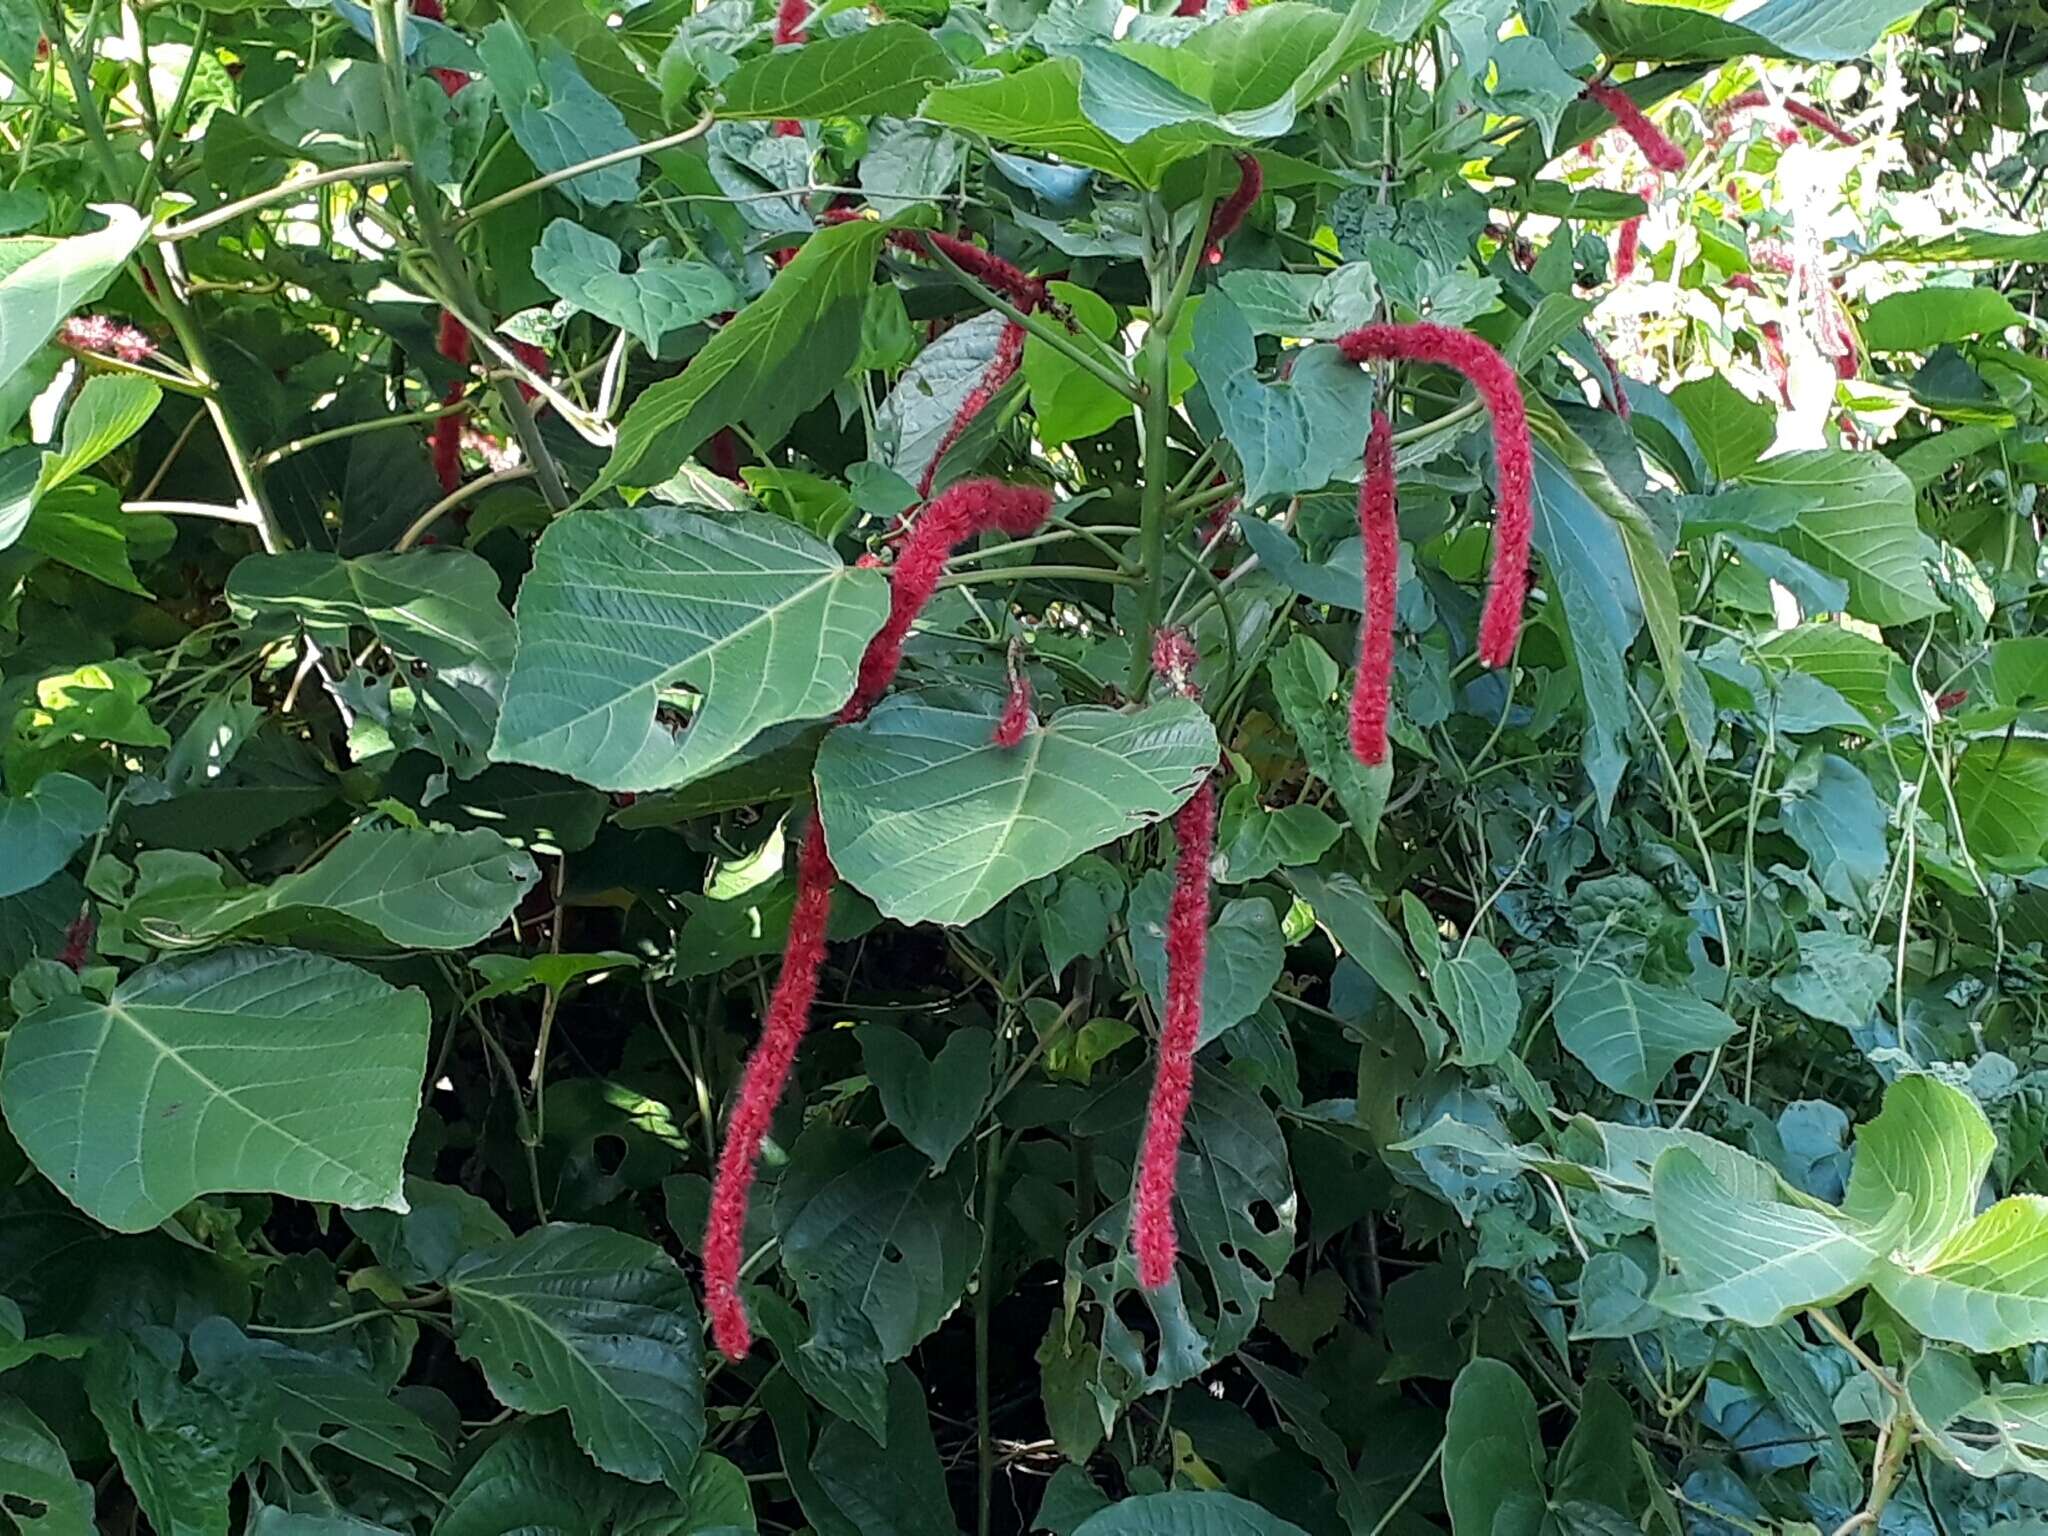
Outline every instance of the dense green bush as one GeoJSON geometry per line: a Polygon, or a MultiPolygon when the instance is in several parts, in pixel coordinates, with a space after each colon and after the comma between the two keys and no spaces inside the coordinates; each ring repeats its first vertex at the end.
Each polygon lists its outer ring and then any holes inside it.
{"type": "Polygon", "coordinates": [[[1060,1536],[1339,1536],[2037,1530],[2048,1517],[2047,724],[2038,206],[2048,34],[2035,7],[1916,14],[1905,0],[1766,0],[1731,21],[1714,6],[1301,0],[1136,13],[1096,0],[583,3],[573,0],[9,0],[0,36],[0,1529],[200,1536],[1053,1532],[1060,1536]],[[1387,414],[1399,503],[1389,756],[1366,767],[1346,727],[1366,608],[1358,482],[1373,413],[1387,414]],[[1163,1020],[1199,1045],[1171,1200],[1178,1261],[1148,1290],[1131,1249],[1132,1193],[1163,1020]],[[703,1242],[720,1148],[777,983],[791,1082],[759,1067],[721,1206],[754,1346],[726,1360],[706,1337],[703,1242]],[[1490,558],[1514,597],[1515,397],[1527,410],[1534,557],[1522,632],[1479,628],[1490,558]],[[1427,347],[1339,338],[1420,321],[1471,333],[1427,347]],[[1484,359],[1508,360],[1490,402],[1431,358],[1484,359]]]}

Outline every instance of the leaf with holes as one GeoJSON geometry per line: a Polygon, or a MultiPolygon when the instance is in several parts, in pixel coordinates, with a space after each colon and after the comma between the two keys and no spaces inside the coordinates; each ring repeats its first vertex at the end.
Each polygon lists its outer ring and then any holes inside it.
{"type": "Polygon", "coordinates": [[[492,757],[554,770],[601,788],[636,791],[677,786],[715,772],[769,726],[830,715],[851,695],[861,655],[888,611],[886,584],[880,572],[846,567],[828,546],[783,519],[752,513],[719,518],[650,504],[639,509],[580,512],[556,521],[543,537],[517,603],[518,642],[492,757]]]}

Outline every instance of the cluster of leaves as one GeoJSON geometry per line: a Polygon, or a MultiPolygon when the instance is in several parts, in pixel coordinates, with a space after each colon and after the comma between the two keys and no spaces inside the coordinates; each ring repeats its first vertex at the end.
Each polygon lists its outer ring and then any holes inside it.
{"type": "Polygon", "coordinates": [[[2048,740],[2039,289],[2044,27],[1885,0],[1769,0],[1740,14],[1636,0],[1162,4],[503,0],[41,0],[0,13],[0,1529],[200,1536],[1052,1532],[1056,1536],[1360,1536],[1828,1530],[1957,1536],[2048,1519],[2048,740]],[[743,1231],[752,1353],[714,1361],[696,1295],[712,1167],[776,971],[814,818],[837,872],[822,988],[743,1231]],[[1129,1206],[1166,986],[1173,816],[1207,778],[1218,799],[1199,1041],[1165,1286],[1140,1286],[1129,1206]],[[1479,399],[1442,368],[1350,364],[1332,341],[1366,322],[1427,320],[1482,335],[1517,369],[1534,437],[1534,584],[1511,666],[1474,662],[1497,475],[1479,399]],[[919,503],[971,474],[1051,488],[1045,531],[958,549],[879,707],[840,724],[919,503]],[[1372,411],[1392,422],[1400,570],[1388,762],[1353,758],[1345,718],[1364,602],[1357,484],[1372,411]],[[1159,632],[1186,632],[1192,676],[1150,675],[1159,632]]]}

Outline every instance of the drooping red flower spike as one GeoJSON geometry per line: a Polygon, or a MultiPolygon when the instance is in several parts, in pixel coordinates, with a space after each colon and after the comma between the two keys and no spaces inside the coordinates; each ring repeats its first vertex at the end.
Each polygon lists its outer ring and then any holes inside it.
{"type": "Polygon", "coordinates": [[[1203,259],[1209,265],[1220,264],[1223,258],[1223,242],[1236,232],[1263,190],[1263,171],[1260,162],[1250,153],[1236,155],[1240,175],[1238,184],[1231,194],[1213,209],[1207,229],[1203,259]]]}
{"type": "Polygon", "coordinates": [[[1653,168],[1668,175],[1684,171],[1686,156],[1662,130],[1655,125],[1622,89],[1604,82],[1593,82],[1584,87],[1584,96],[1605,108],[1615,119],[1617,124],[1637,145],[1653,168]]]}
{"type": "Polygon", "coordinates": [[[1382,410],[1374,409],[1367,441],[1359,503],[1359,520],[1364,559],[1364,606],[1359,665],[1351,702],[1350,737],[1353,754],[1368,767],[1385,762],[1393,664],[1393,638],[1398,560],[1395,469],[1390,419],[1382,410]]]}
{"type": "MultiPolygon", "coordinates": [[[[782,965],[754,1051],[749,1056],[716,1168],[703,1250],[706,1305],[716,1346],[730,1359],[742,1358],[751,1346],[751,1332],[739,1291],[744,1231],[760,1144],[784,1091],[814,1001],[823,957],[831,894],[837,880],[818,817],[814,814],[800,851],[795,902],[782,965]]],[[[1051,496],[1045,489],[980,480],[955,485],[930,503],[916,521],[891,574],[891,612],[863,655],[856,688],[837,718],[843,723],[865,718],[894,678],[910,626],[936,589],[947,558],[960,543],[983,532],[999,530],[1020,537],[1034,530],[1050,512],[1051,496]]]]}
{"type": "Polygon", "coordinates": [[[1017,648],[1013,642],[1010,664],[1011,669],[1008,690],[1004,708],[992,734],[992,741],[996,746],[1006,749],[1014,748],[1022,742],[1034,718],[1034,691],[1029,678],[1019,663],[1017,648]]]}
{"type": "MultiPolygon", "coordinates": [[[[1170,1282],[1178,1254],[1173,1211],[1180,1145],[1192,1092],[1194,1058],[1200,1042],[1208,931],[1210,864],[1214,841],[1216,805],[1212,783],[1207,777],[1175,817],[1176,863],[1165,933],[1167,968],[1164,1017],[1132,1201],[1132,1238],[1142,1286],[1153,1290],[1170,1282]]],[[[1155,636],[1153,668],[1178,694],[1195,697],[1191,676],[1196,653],[1183,630],[1163,629],[1155,636]]]]}
{"type": "Polygon", "coordinates": [[[1015,374],[1022,360],[1027,334],[1021,324],[1008,320],[1000,332],[994,356],[975,385],[968,392],[940,440],[920,477],[916,492],[922,498],[929,498],[937,470],[945,456],[958,442],[973,422],[1015,374]]]}
{"type": "MultiPolygon", "coordinates": [[[[944,257],[972,277],[1009,299],[1019,310],[1031,314],[1046,302],[1045,282],[1029,276],[1011,262],[960,237],[936,231],[916,230],[895,230],[887,237],[890,247],[925,260],[934,260],[935,253],[944,257]]],[[[844,224],[866,216],[858,208],[834,207],[821,214],[821,222],[830,225],[844,224]]]]}
{"type": "MultiPolygon", "coordinates": [[[[460,410],[446,412],[434,421],[430,434],[430,457],[444,494],[453,494],[462,480],[461,443],[468,412],[460,410]]],[[[469,333],[452,312],[443,310],[439,323],[436,350],[440,356],[459,367],[466,368],[472,358],[469,333]]],[[[443,399],[443,406],[453,405],[462,399],[466,386],[459,378],[449,388],[443,399]]]]}
{"type": "Polygon", "coordinates": [[[1789,359],[1784,346],[1781,326],[1776,321],[1765,321],[1759,328],[1763,356],[1768,370],[1777,386],[1782,404],[1788,407],[1792,406],[1789,359]]]}
{"type": "Polygon", "coordinates": [[[1510,661],[1518,639],[1529,577],[1528,562],[1532,523],[1533,459],[1525,406],[1515,370],[1498,351],[1470,331],[1429,322],[1406,324],[1379,322],[1359,328],[1338,338],[1339,349],[1353,362],[1381,360],[1427,363],[1449,367],[1469,380],[1490,414],[1497,473],[1495,544],[1487,597],[1480,622],[1478,654],[1484,665],[1498,667],[1510,661]]]}
{"type": "MultiPolygon", "coordinates": [[[[1846,129],[1828,113],[1808,103],[1787,97],[1781,104],[1788,115],[1828,135],[1843,144],[1853,146],[1859,142],[1857,136],[1846,129]]],[[[1769,94],[1761,89],[1753,89],[1730,99],[1719,110],[1718,115],[1724,119],[1742,112],[1766,107],[1771,104],[1769,94]]]]}
{"type": "MultiPolygon", "coordinates": [[[[774,31],[774,41],[777,47],[794,44],[801,44],[807,41],[807,24],[811,10],[809,0],[779,0],[774,31]]],[[[801,123],[793,118],[774,121],[770,132],[777,137],[799,137],[803,132],[801,123]]]]}
{"type": "Polygon", "coordinates": [[[1614,262],[1614,281],[1618,284],[1628,281],[1636,269],[1638,259],[1642,216],[1637,216],[1625,220],[1620,230],[1614,262]]]}
{"type": "Polygon", "coordinates": [[[1181,17],[1194,17],[1202,14],[1205,4],[1205,0],[1179,0],[1174,15],[1181,17]]]}
{"type": "Polygon", "coordinates": [[[56,337],[58,344],[72,351],[113,357],[128,362],[140,362],[154,355],[157,349],[147,334],[136,328],[104,315],[72,316],[64,321],[56,337]]]}

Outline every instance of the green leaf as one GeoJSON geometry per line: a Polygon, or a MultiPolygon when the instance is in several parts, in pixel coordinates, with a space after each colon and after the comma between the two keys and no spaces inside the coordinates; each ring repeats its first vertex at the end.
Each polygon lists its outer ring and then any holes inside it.
{"type": "Polygon", "coordinates": [[[2010,741],[2001,736],[1971,742],[1956,762],[1953,789],[1957,809],[1974,855],[2004,870],[2031,872],[2041,861],[2043,848],[2048,848],[2048,741],[2016,735],[2010,741]]]}
{"type": "Polygon", "coordinates": [[[160,402],[162,391],[153,381],[129,375],[95,375],[86,381],[65,415],[60,451],[43,456],[37,487],[38,494],[48,491],[95,464],[141,430],[160,402]]]}
{"type": "Polygon", "coordinates": [[[944,84],[928,95],[920,114],[925,120],[1058,157],[1063,162],[1107,172],[1139,187],[1156,188],[1169,166],[1202,150],[1211,136],[1200,130],[1168,134],[1127,145],[1094,124],[1081,107],[1082,64],[1078,59],[1057,57],[998,78],[944,84]]]}
{"type": "Polygon", "coordinates": [[[69,773],[54,773],[37,780],[24,795],[0,798],[0,898],[13,896],[38,886],[62,869],[87,841],[107,824],[107,801],[104,789],[69,773]]]}
{"type": "MultiPolygon", "coordinates": [[[[551,173],[612,152],[632,148],[637,140],[618,108],[591,85],[560,41],[548,37],[538,58],[518,22],[502,16],[485,28],[476,45],[514,138],[538,172],[551,173]]],[[[559,184],[560,190],[586,206],[598,207],[634,199],[638,189],[639,159],[635,157],[575,176],[559,184]]]]}
{"type": "Polygon", "coordinates": [[[979,1250],[979,1228],[966,1212],[972,1181],[969,1159],[937,1178],[919,1151],[899,1145],[837,1166],[836,1157],[846,1149],[834,1139],[802,1143],[776,1197],[774,1214],[784,1264],[809,1312],[814,1336],[804,1348],[889,1363],[900,1360],[944,1321],[964,1292],[979,1250]]]}
{"type": "Polygon", "coordinates": [[[675,1493],[687,1495],[704,1430],[701,1329],[688,1279],[673,1260],[642,1238],[604,1228],[552,1222],[458,1265],[448,1278],[460,1353],[481,1366],[493,1392],[505,1405],[530,1414],[567,1410],[577,1443],[603,1468],[639,1482],[664,1481],[675,1493]]]}
{"type": "Polygon", "coordinates": [[[928,1060],[915,1040],[895,1026],[869,1023],[856,1029],[864,1068],[879,1094],[887,1118],[931,1161],[934,1173],[943,1172],[952,1154],[972,1130],[991,1088],[994,1036],[977,1026],[951,1030],[936,1057],[928,1060]]]}
{"type": "Polygon", "coordinates": [[[913,116],[930,88],[954,79],[959,70],[935,36],[920,27],[898,22],[886,22],[850,34],[820,38],[796,49],[781,49],[743,64],[722,83],[721,118],[817,119],[885,114],[913,116]]]}
{"type": "Polygon", "coordinates": [[[1307,1536],[1299,1527],[1246,1500],[1224,1492],[1173,1491],[1129,1497],[1095,1513],[1074,1529],[1071,1536],[1307,1536]]]}
{"type": "MultiPolygon", "coordinates": [[[[1785,832],[1811,857],[1813,874],[1825,891],[1849,907],[1861,909],[1867,893],[1884,874],[1887,866],[1886,813],[1864,773],[1846,760],[1829,753],[1821,758],[1815,779],[1784,801],[1780,813],[1785,832]]],[[[1958,800],[1962,799],[1959,771],[1958,800]]]]}
{"type": "Polygon", "coordinates": [[[1921,8],[1914,0],[1767,0],[1735,22],[1693,6],[1647,3],[1642,0],[1600,0],[1585,13],[1581,23],[1615,59],[1661,61],[1724,61],[1748,55],[1816,61],[1847,60],[1866,54],[1886,31],[1921,8]]]}
{"type": "MultiPolygon", "coordinates": [[[[1293,492],[1319,490],[1332,481],[1355,472],[1363,449],[1362,424],[1369,421],[1374,394],[1371,376],[1345,360],[1334,346],[1315,346],[1293,355],[1294,368],[1286,381],[1269,384],[1255,377],[1256,349],[1252,330],[1226,295],[1207,299],[1195,314],[1191,358],[1207,397],[1244,468],[1244,500],[1249,507],[1293,492]]],[[[1362,584],[1352,587],[1352,606],[1361,602],[1362,584]]]]}
{"type": "Polygon", "coordinates": [[[1863,258],[1870,261],[1948,264],[1975,261],[2035,263],[2048,260],[2048,232],[1998,232],[1959,227],[1933,234],[1889,240],[1866,253],[1863,258]]]}
{"type": "Polygon", "coordinates": [[[424,746],[466,779],[482,772],[514,653],[514,627],[499,598],[500,576],[487,562],[465,550],[421,549],[349,559],[313,550],[249,556],[234,567],[227,582],[227,601],[244,620],[289,620],[304,625],[313,640],[340,649],[350,649],[351,631],[366,630],[404,664],[384,680],[360,673],[347,676],[359,703],[385,712],[408,709],[414,727],[394,744],[424,746]]]}
{"type": "Polygon", "coordinates": [[[757,513],[712,517],[651,504],[632,510],[583,511],[556,520],[542,537],[517,604],[518,647],[492,752],[495,760],[528,763],[607,789],[645,790],[677,786],[717,771],[770,725],[830,715],[852,694],[860,657],[888,611],[886,581],[879,572],[845,567],[830,547],[784,520],[757,513]],[[689,715],[687,726],[676,731],[661,717],[665,698],[689,715]]]}
{"type": "Polygon", "coordinates": [[[1927,575],[1928,541],[1915,520],[1915,495],[1910,480],[1880,454],[1818,449],[1786,453],[1757,464],[1743,475],[1741,483],[1762,493],[1761,509],[1782,506],[1794,514],[1790,527],[1773,538],[1818,569],[1849,581],[1851,614],[1877,625],[1904,624],[1926,618],[1940,609],[1927,575]]]}
{"type": "Polygon", "coordinates": [[[133,574],[129,549],[129,533],[143,521],[121,513],[119,494],[113,485],[99,479],[73,480],[41,495],[20,535],[20,547],[62,563],[109,586],[145,598],[152,596],[133,574]]]}
{"type": "Polygon", "coordinates": [[[55,241],[40,237],[0,240],[0,380],[13,379],[73,311],[99,295],[146,236],[149,221],[130,208],[109,205],[101,209],[107,220],[104,229],[55,241]]]}
{"type": "Polygon", "coordinates": [[[1293,735],[1310,772],[1330,786],[1350,822],[1354,836],[1368,849],[1373,846],[1392,782],[1392,762],[1370,767],[1360,764],[1350,749],[1343,706],[1338,704],[1340,672],[1326,650],[1310,636],[1297,633],[1268,664],[1268,674],[1283,722],[1293,735]]]}
{"type": "MultiPolygon", "coordinates": [[[[1129,418],[1131,407],[1127,398],[1039,335],[1028,335],[1021,370],[1030,392],[1036,432],[1042,442],[1053,445],[1094,436],[1129,418]]],[[[1047,289],[1053,298],[1070,309],[1075,319],[1073,341],[1116,374],[1127,370],[1118,336],[1120,327],[1116,311],[1103,297],[1083,285],[1054,281],[1047,289]]],[[[950,425],[950,416],[940,429],[950,425]]]]}
{"type": "Polygon", "coordinates": [[[234,937],[297,942],[307,946],[377,954],[385,948],[458,950],[481,942],[501,927],[540,878],[532,858],[489,831],[452,832],[403,827],[358,827],[311,867],[245,893],[197,894],[144,909],[144,934],[166,946],[234,937]]]}
{"type": "Polygon", "coordinates": [[[1712,374],[1680,384],[1669,397],[1682,415],[1714,478],[1731,480],[1753,466],[1776,437],[1777,413],[1768,405],[1742,395],[1722,374],[1712,374]]]}
{"type": "Polygon", "coordinates": [[[2000,1201],[1914,1264],[1881,1267],[1872,1284],[1907,1323],[1927,1337],[1955,1342],[1978,1352],[1995,1352],[2048,1341],[2048,1198],[2021,1194],[2000,1201]]]}
{"type": "Polygon", "coordinates": [[[1492,1536],[1496,1532],[1535,1528],[1530,1511],[1540,1511],[1544,1501],[1543,1476],[1546,1462],[1534,1398],[1518,1373],[1501,1361],[1481,1358],[1466,1365],[1453,1384],[1446,1423],[1441,1473],[1445,1500],[1454,1536],[1492,1536]]]}
{"type": "MultiPolygon", "coordinates": [[[[1376,900],[1349,874],[1326,875],[1316,870],[1291,870],[1287,877],[1314,910],[1317,922],[1325,928],[1342,953],[1360,966],[1384,994],[1421,1027],[1427,1016],[1422,999],[1422,982],[1400,937],[1381,912],[1376,900]]],[[[1430,1022],[1439,1050],[1443,1032],[1430,1022]]]]}
{"type": "Polygon", "coordinates": [[[74,1477],[64,1447],[30,1408],[12,1396],[0,1396],[0,1488],[7,1489],[7,1504],[24,1536],[95,1536],[94,1497],[91,1485],[74,1477]],[[27,1510],[40,1505],[40,1512],[32,1514],[27,1510]]]}
{"type": "Polygon", "coordinates": [[[777,442],[796,419],[828,395],[856,360],[875,259],[890,226],[865,218],[819,230],[807,238],[794,259],[776,275],[768,290],[717,332],[682,373],[648,386],[627,410],[611,460],[584,500],[613,487],[658,485],[719,428],[743,422],[762,443],[777,442]]]}
{"type": "Polygon", "coordinates": [[[1876,1229],[1847,1223],[1830,1211],[1735,1191],[1688,1147],[1668,1149],[1657,1159],[1653,1173],[1654,1224],[1667,1272],[1651,1299],[1676,1315],[1705,1321],[1729,1320],[1754,1328],[1772,1327],[1799,1310],[1845,1296],[1869,1279],[1906,1223],[1903,1201],[1876,1229]]]}
{"type": "Polygon", "coordinates": [[[301,1199],[404,1210],[400,1168],[416,1115],[426,1056],[429,1011],[423,993],[396,988],[346,963],[289,949],[231,949],[207,956],[147,965],[122,981],[107,1003],[82,995],[53,1000],[13,1029],[0,1070],[0,1107],[22,1148],[59,1189],[97,1220],[120,1231],[145,1232],[203,1193],[271,1191],[301,1199]]]}
{"type": "Polygon", "coordinates": [[[1456,955],[1450,956],[1432,970],[1430,980],[1433,995],[1460,1039],[1460,1061],[1470,1068],[1498,1063],[1511,1049],[1519,1019],[1520,1001],[1511,965],[1485,938],[1473,935],[1456,955]]]}
{"type": "Polygon", "coordinates": [[[1559,1040],[1606,1088],[1648,1102],[1680,1058],[1719,1047],[1734,1035],[1738,1025],[1723,1011],[1680,989],[1643,983],[1601,963],[1591,964],[1556,1002],[1554,1020],[1559,1040]]]}
{"type": "Polygon", "coordinates": [[[837,1419],[825,1425],[807,1468],[818,1496],[827,1501],[836,1519],[831,1525],[809,1497],[801,1500],[805,1516],[825,1536],[840,1530],[858,1536],[887,1531],[892,1536],[957,1536],[945,1479],[945,1470],[932,1435],[926,1392],[916,1375],[901,1365],[888,1373],[887,1455],[876,1454],[876,1441],[865,1431],[837,1419]]]}
{"type": "Polygon", "coordinates": [[[643,258],[631,274],[620,271],[623,254],[616,243],[564,217],[549,223],[533,256],[533,275],[558,298],[634,335],[653,356],[664,356],[689,328],[737,307],[737,294],[728,276],[708,262],[661,257],[643,258]]]}
{"type": "Polygon", "coordinates": [[[1895,1239],[1894,1259],[1910,1265],[1925,1257],[1971,1218],[1997,1142],[1982,1109],[1967,1094],[1932,1076],[1918,1075],[1901,1078],[1886,1091],[1880,1113],[1857,1131],[1854,1164],[1843,1206],[1844,1216],[1876,1229],[1903,1199],[1906,1207],[1905,1226],[1895,1239]]]}
{"type": "Polygon", "coordinates": [[[2024,324],[2026,319],[1995,287],[1930,287],[1908,292],[1890,293],[1872,303],[1860,322],[1859,333],[1865,346],[1873,353],[1929,353],[1944,343],[1958,341],[2024,324]]]}
{"type": "Polygon", "coordinates": [[[1871,1023],[1878,1001],[1892,982],[1892,966],[1885,956],[1860,935],[1810,930],[1796,935],[1800,961],[1797,971],[1773,979],[1772,990],[1785,1001],[1813,1018],[1857,1031],[1871,1023]]]}
{"type": "MultiPolygon", "coordinates": [[[[1271,901],[1260,896],[1225,902],[1211,923],[1205,955],[1200,1043],[1207,1044],[1255,1013],[1272,993],[1284,965],[1285,948],[1271,901]]],[[[1166,979],[1165,925],[1174,878],[1165,869],[1153,869],[1138,881],[1129,899],[1128,928],[1139,979],[1155,1007],[1163,1013],[1166,979]]]]}
{"type": "Polygon", "coordinates": [[[862,722],[834,729],[821,748],[816,769],[819,805],[834,863],[846,880],[899,922],[969,923],[1028,881],[1055,872],[1077,856],[1177,812],[1216,759],[1214,727],[1195,703],[1169,699],[1129,714],[1095,707],[1063,710],[1008,749],[991,742],[992,717],[895,695],[862,722]]]}
{"type": "Polygon", "coordinates": [[[433,1536],[589,1536],[598,1531],[614,1536],[728,1536],[756,1529],[747,1482],[729,1460],[707,1452],[697,1457],[687,1489],[680,1492],[661,1486],[638,1486],[607,1475],[595,1468],[556,1418],[519,1422],[487,1445],[449,1497],[433,1527],[433,1536]]]}

